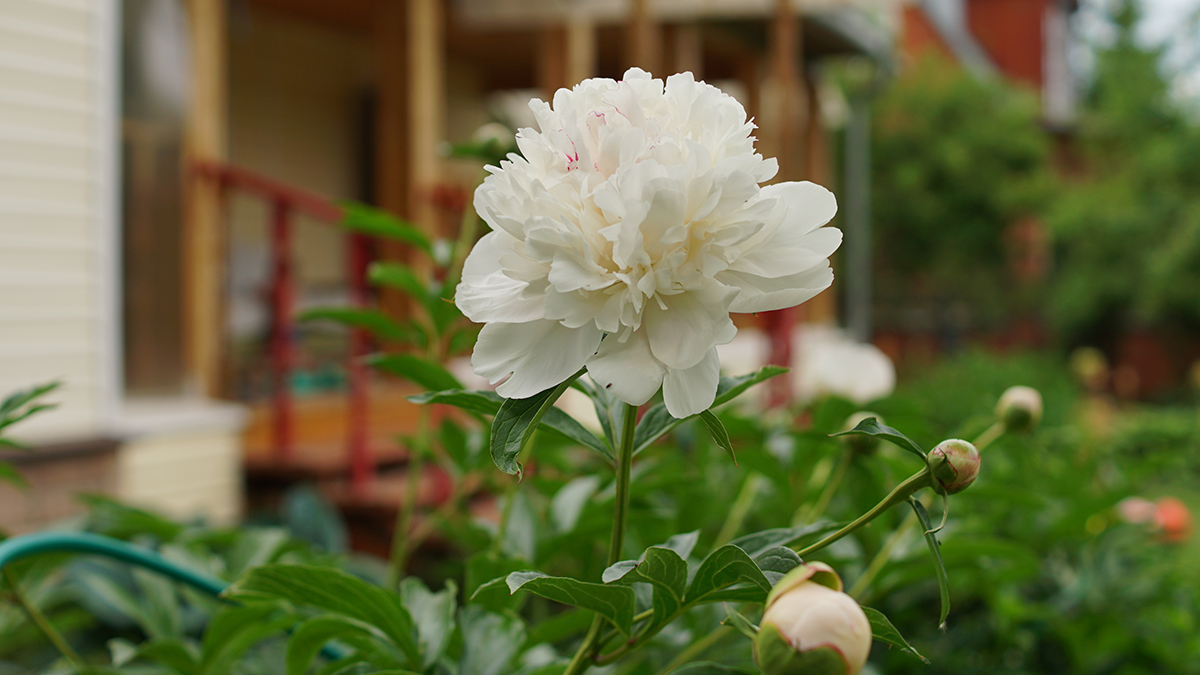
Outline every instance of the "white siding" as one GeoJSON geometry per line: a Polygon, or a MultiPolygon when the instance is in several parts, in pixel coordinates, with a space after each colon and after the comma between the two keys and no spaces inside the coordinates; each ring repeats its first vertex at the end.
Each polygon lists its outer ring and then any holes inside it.
{"type": "Polygon", "coordinates": [[[114,29],[116,0],[0,0],[0,394],[51,380],[63,381],[63,389],[54,396],[59,409],[37,416],[13,430],[29,441],[51,441],[101,433],[110,421],[115,382],[114,286],[112,259],[115,212],[115,118],[117,33],[114,29]]]}

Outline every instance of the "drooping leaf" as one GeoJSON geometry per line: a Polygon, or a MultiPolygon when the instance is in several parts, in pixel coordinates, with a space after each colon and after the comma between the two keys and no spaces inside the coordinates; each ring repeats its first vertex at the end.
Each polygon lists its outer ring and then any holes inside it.
{"type": "Polygon", "coordinates": [[[733,447],[728,432],[718,417],[709,409],[700,413],[700,417],[708,431],[713,441],[722,449],[728,453],[735,466],[737,466],[737,462],[733,447]]]}
{"type": "Polygon", "coordinates": [[[403,291],[414,298],[423,301],[428,293],[423,283],[411,268],[397,263],[383,262],[372,262],[368,268],[367,273],[367,279],[371,284],[385,286],[403,291]]]}
{"type": "Polygon", "coordinates": [[[625,586],[589,583],[563,577],[551,577],[538,572],[514,572],[507,577],[506,582],[511,593],[524,590],[560,603],[591,610],[608,620],[624,635],[629,636],[636,605],[634,590],[625,586]]]}
{"type": "Polygon", "coordinates": [[[910,654],[927,664],[931,662],[909,644],[884,614],[872,608],[863,606],[862,608],[870,623],[873,637],[880,641],[899,648],[903,652],[910,654]]]}
{"type": "Polygon", "coordinates": [[[286,665],[287,675],[304,675],[324,646],[332,640],[341,640],[350,644],[362,640],[386,639],[382,634],[362,622],[344,616],[328,615],[320,615],[306,620],[298,626],[289,638],[286,651],[286,665]]]}
{"type": "Polygon", "coordinates": [[[343,208],[343,216],[340,226],[344,229],[363,234],[393,239],[416,246],[428,253],[432,253],[431,243],[424,233],[416,227],[383,210],[354,202],[344,202],[339,205],[343,208]]]}
{"type": "Polygon", "coordinates": [[[348,307],[323,307],[309,309],[298,314],[297,321],[314,321],[325,320],[351,327],[364,329],[384,340],[407,342],[412,341],[412,332],[378,309],[348,307]]]}
{"type": "MultiPolygon", "coordinates": [[[[410,401],[420,404],[440,404],[451,405],[479,415],[496,415],[506,400],[494,392],[455,390],[433,392],[407,397],[410,401]]],[[[611,450],[597,437],[559,408],[550,407],[544,414],[540,421],[540,429],[548,430],[569,441],[577,443],[599,453],[611,462],[613,458],[611,450]]]]}
{"type": "Polygon", "coordinates": [[[518,560],[489,549],[473,555],[466,560],[466,584],[464,594],[468,604],[478,605],[487,611],[498,612],[506,610],[516,610],[524,596],[511,596],[505,581],[509,573],[528,569],[529,561],[518,560]]]}
{"type": "Polygon", "coordinates": [[[913,441],[896,429],[879,423],[875,417],[868,417],[856,425],[853,429],[833,434],[831,436],[837,436],[857,434],[881,438],[890,442],[920,458],[922,462],[926,462],[926,453],[913,441]]]}
{"type": "Polygon", "coordinates": [[[924,506],[918,499],[910,498],[909,502],[916,513],[925,534],[925,539],[933,557],[939,590],[941,607],[939,621],[939,626],[944,626],[950,607],[949,583],[947,574],[940,550],[940,545],[934,532],[927,511],[924,506]]]}
{"type": "Polygon", "coordinates": [[[281,634],[297,623],[298,617],[290,615],[282,615],[268,618],[264,620],[244,622],[239,629],[220,647],[204,653],[201,669],[203,675],[222,675],[232,672],[236,663],[255,645],[266,638],[281,634]]]}
{"type": "Polygon", "coordinates": [[[248,604],[281,601],[299,606],[306,606],[358,620],[376,627],[415,664],[421,664],[419,650],[413,635],[414,627],[412,617],[396,594],[335,569],[305,565],[273,564],[252,569],[232,585],[223,595],[230,599],[248,604]]]}
{"type": "Polygon", "coordinates": [[[742,549],[731,544],[727,544],[709,554],[702,562],[696,572],[686,592],[685,603],[689,605],[704,602],[711,601],[710,597],[716,592],[738,583],[746,582],[756,587],[765,596],[772,586],[757,565],[742,549]]]}
{"type": "Polygon", "coordinates": [[[493,419],[490,442],[492,459],[497,468],[508,474],[520,475],[521,467],[518,461],[519,454],[532,436],[542,418],[572,382],[580,377],[585,370],[581,369],[577,373],[558,385],[523,399],[505,399],[493,419]]]}
{"type": "Polygon", "coordinates": [[[842,524],[823,521],[811,524],[789,528],[775,528],[753,533],[734,539],[730,543],[741,548],[752,557],[756,557],[768,549],[778,546],[794,546],[806,538],[819,536],[839,529],[842,524]]]}
{"type": "Polygon", "coordinates": [[[645,551],[640,559],[632,564],[618,563],[606,569],[602,579],[607,583],[620,583],[645,582],[653,586],[652,606],[654,611],[654,624],[659,624],[672,618],[682,608],[686,591],[688,570],[686,562],[675,551],[660,547],[650,547],[645,551]]]}
{"type": "Polygon", "coordinates": [[[721,624],[730,626],[736,629],[749,639],[754,640],[758,632],[758,626],[754,624],[730,605],[726,605],[727,618],[721,624]]]}
{"type": "MultiPolygon", "coordinates": [[[[640,452],[684,421],[673,417],[668,413],[664,404],[660,403],[654,406],[644,414],[635,431],[635,454],[640,452]]],[[[720,379],[715,399],[711,407],[714,408],[732,400],[752,386],[768,379],[787,372],[789,369],[776,366],[767,366],[754,373],[738,377],[724,377],[720,379]]]]}
{"type": "Polygon", "coordinates": [[[428,669],[442,656],[455,625],[455,619],[457,587],[452,580],[447,580],[446,587],[441,591],[433,594],[417,577],[409,577],[402,581],[400,587],[401,596],[405,605],[409,610],[417,627],[418,641],[423,656],[423,668],[428,669]]]}
{"type": "Polygon", "coordinates": [[[526,635],[525,626],[519,618],[510,614],[490,613],[477,606],[467,606],[460,611],[459,622],[462,636],[463,650],[459,665],[459,675],[506,675],[512,671],[511,663],[525,641],[526,635]]]}
{"type": "Polygon", "coordinates": [[[766,550],[753,558],[755,563],[773,587],[779,580],[802,562],[800,558],[794,550],[786,547],[778,546],[766,550]]]}
{"type": "Polygon", "coordinates": [[[397,354],[378,354],[367,357],[366,364],[393,375],[405,378],[425,388],[435,391],[461,389],[462,385],[455,376],[436,362],[406,353],[397,354]]]}

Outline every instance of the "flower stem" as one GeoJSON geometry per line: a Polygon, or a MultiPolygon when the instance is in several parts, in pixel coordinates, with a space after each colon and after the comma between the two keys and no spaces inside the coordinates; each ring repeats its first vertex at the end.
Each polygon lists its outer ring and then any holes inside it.
{"type": "Polygon", "coordinates": [[[30,619],[42,632],[71,665],[74,669],[81,670],[85,669],[84,661],[65,639],[53,626],[41,611],[24,595],[20,589],[18,580],[11,570],[6,568],[3,573],[8,582],[13,599],[20,605],[30,619]]]}
{"type": "MultiPolygon", "coordinates": [[[[608,566],[621,560],[625,532],[631,481],[631,465],[634,447],[634,436],[637,420],[637,406],[627,404],[616,462],[615,503],[612,534],[609,547],[608,566]]],[[[583,642],[562,675],[578,675],[592,665],[596,651],[600,646],[600,636],[604,621],[602,617],[596,616],[583,642]]]]}
{"type": "Polygon", "coordinates": [[[806,524],[811,524],[823,515],[849,468],[854,453],[849,450],[845,450],[842,455],[835,470],[816,501],[804,519],[806,524]]]}
{"type": "Polygon", "coordinates": [[[726,544],[733,539],[743,524],[763,484],[763,477],[757,473],[751,473],[746,479],[741,490],[736,498],[724,523],[713,545],[714,550],[726,544]]]}
{"type": "Polygon", "coordinates": [[[881,501],[877,505],[854,521],[816,543],[797,551],[798,555],[802,558],[806,555],[827,546],[862,527],[893,506],[904,501],[918,490],[931,485],[931,477],[928,466],[898,485],[881,501]]]}
{"type": "Polygon", "coordinates": [[[422,475],[424,471],[424,454],[428,447],[430,436],[430,413],[429,406],[418,406],[418,428],[408,464],[405,488],[395,521],[386,578],[388,589],[396,589],[403,575],[408,556],[416,547],[412,540],[412,527],[422,475]]]}
{"type": "Polygon", "coordinates": [[[915,512],[909,514],[899,527],[893,531],[872,560],[862,576],[857,579],[848,594],[859,601],[872,582],[890,558],[892,553],[895,548],[917,521],[915,512]]]}
{"type": "Polygon", "coordinates": [[[659,675],[666,675],[681,666],[689,662],[694,658],[713,646],[733,630],[727,626],[721,625],[704,637],[688,646],[675,657],[661,670],[659,675]]]}
{"type": "Polygon", "coordinates": [[[981,451],[1004,434],[1007,428],[1003,421],[997,421],[977,437],[974,443],[978,451],[981,451]]]}

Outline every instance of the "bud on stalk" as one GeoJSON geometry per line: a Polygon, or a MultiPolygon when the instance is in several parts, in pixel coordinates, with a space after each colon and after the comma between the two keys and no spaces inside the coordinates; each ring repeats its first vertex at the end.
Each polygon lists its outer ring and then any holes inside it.
{"type": "Polygon", "coordinates": [[[1008,431],[1030,431],[1037,427],[1043,414],[1043,404],[1041,395],[1036,389],[1025,386],[1014,386],[1007,389],[1002,395],[997,404],[996,413],[1008,431]]]}
{"type": "Polygon", "coordinates": [[[941,442],[929,453],[927,459],[935,482],[934,489],[946,495],[958,493],[970,486],[978,475],[981,460],[979,452],[973,444],[964,440],[950,439],[941,442]]]}
{"type": "Polygon", "coordinates": [[[870,623],[858,603],[842,591],[842,582],[832,568],[822,563],[801,564],[777,583],[769,595],[760,630],[754,641],[755,659],[766,675],[855,675],[864,667],[869,653],[872,639],[870,623]]]}

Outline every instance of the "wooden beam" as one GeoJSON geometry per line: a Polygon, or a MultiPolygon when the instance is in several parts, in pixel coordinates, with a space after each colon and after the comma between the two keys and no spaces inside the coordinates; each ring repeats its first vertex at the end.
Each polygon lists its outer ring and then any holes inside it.
{"type": "Polygon", "coordinates": [[[595,76],[596,72],[597,49],[595,25],[590,19],[580,16],[572,16],[566,22],[566,86],[573,86],[584,80],[595,76]]]}
{"type": "Polygon", "coordinates": [[[673,40],[673,57],[672,72],[691,72],[696,80],[704,79],[703,66],[703,43],[701,29],[698,23],[686,23],[675,26],[673,40]]]}
{"type": "Polygon", "coordinates": [[[658,71],[661,59],[661,37],[657,26],[650,14],[647,0],[630,0],[630,11],[628,19],[626,43],[626,58],[628,66],[641,68],[655,75],[661,75],[658,71]]]}
{"type": "Polygon", "coordinates": [[[445,93],[444,89],[445,31],[442,0],[407,0],[408,92],[409,151],[408,204],[409,218],[429,235],[434,236],[438,234],[438,213],[432,198],[434,189],[440,179],[440,160],[438,148],[444,137],[445,93]]]}
{"type": "Polygon", "coordinates": [[[408,93],[408,51],[406,45],[407,12],[405,0],[379,0],[375,5],[374,44],[376,67],[376,102],[374,119],[375,131],[374,166],[375,170],[374,191],[376,205],[400,216],[408,216],[408,157],[409,109],[407,101],[408,93]]]}
{"type": "Polygon", "coordinates": [[[770,78],[771,98],[775,108],[771,113],[775,127],[774,134],[776,141],[774,152],[780,164],[780,170],[777,179],[783,181],[798,179],[802,177],[804,166],[803,130],[807,111],[804,95],[803,73],[798,66],[802,52],[800,19],[789,0],[777,0],[771,30],[771,73],[770,78]]]}
{"type": "MultiPolygon", "coordinates": [[[[224,268],[224,226],[218,186],[214,182],[196,179],[189,173],[185,188],[185,210],[182,260],[183,264],[184,349],[189,388],[202,395],[216,397],[220,392],[222,353],[224,268]]],[[[223,161],[227,154],[227,29],[226,3],[207,0],[190,0],[188,4],[191,48],[192,97],[183,135],[185,158],[189,167],[194,160],[223,161]]]]}
{"type": "Polygon", "coordinates": [[[540,28],[538,38],[538,49],[537,70],[538,86],[544,100],[551,101],[555,91],[572,83],[568,82],[567,69],[569,60],[567,31],[564,26],[549,24],[540,28]]]}

